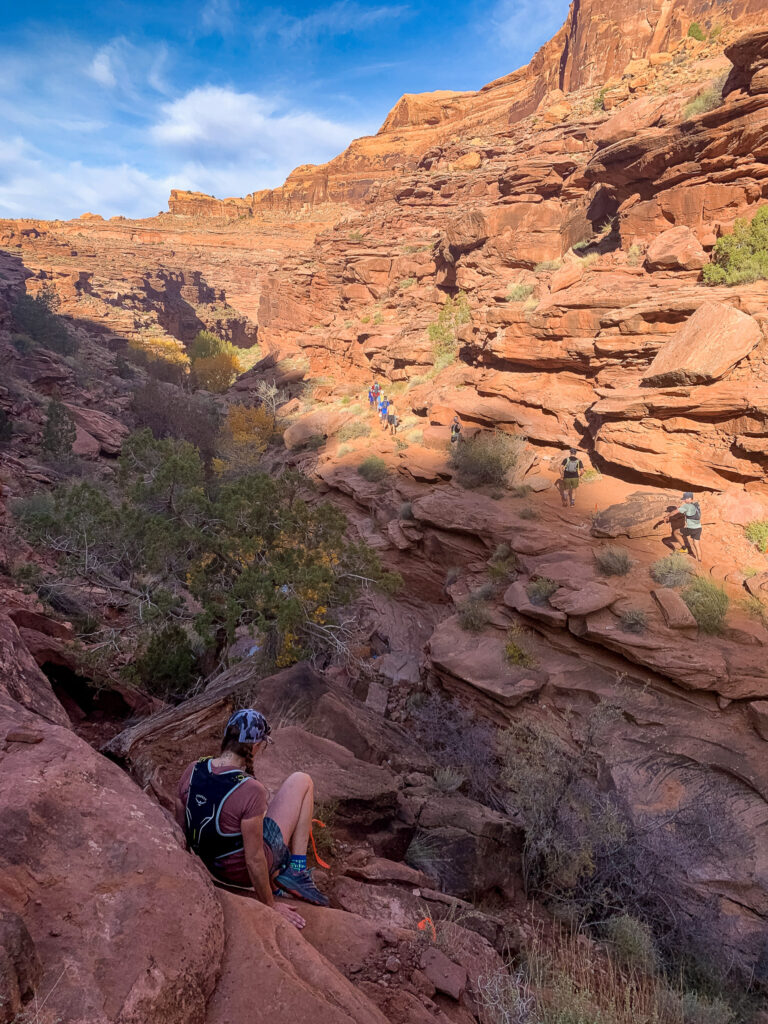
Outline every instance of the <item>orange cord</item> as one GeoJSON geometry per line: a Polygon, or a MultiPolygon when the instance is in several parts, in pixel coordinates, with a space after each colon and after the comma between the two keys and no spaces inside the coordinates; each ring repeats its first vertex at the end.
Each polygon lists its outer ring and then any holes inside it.
{"type": "MultiPolygon", "coordinates": [[[[318,853],[314,834],[312,829],[310,826],[310,838],[315,859],[318,865],[323,868],[329,869],[330,865],[321,859],[318,853]]],[[[316,824],[322,828],[326,828],[326,824],[319,819],[313,818],[312,820],[312,824],[316,824]]]]}
{"type": "Polygon", "coordinates": [[[435,927],[431,918],[426,917],[418,922],[417,927],[420,931],[425,931],[429,927],[431,931],[432,935],[432,940],[436,942],[436,931],[435,927]]]}

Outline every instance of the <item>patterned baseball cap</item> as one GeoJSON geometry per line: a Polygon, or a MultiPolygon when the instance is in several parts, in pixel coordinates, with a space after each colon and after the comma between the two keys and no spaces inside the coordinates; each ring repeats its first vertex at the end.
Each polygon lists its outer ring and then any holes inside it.
{"type": "Polygon", "coordinates": [[[234,713],[227,723],[226,731],[233,727],[239,727],[238,742],[255,744],[265,741],[272,743],[270,736],[271,728],[263,715],[258,711],[251,709],[243,709],[234,713]]]}

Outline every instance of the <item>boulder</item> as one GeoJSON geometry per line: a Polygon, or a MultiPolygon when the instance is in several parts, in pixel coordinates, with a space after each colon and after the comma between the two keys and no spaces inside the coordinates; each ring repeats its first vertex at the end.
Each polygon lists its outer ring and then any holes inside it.
{"type": "Polygon", "coordinates": [[[672,492],[666,493],[636,491],[632,493],[623,501],[612,505],[598,512],[593,518],[591,532],[594,537],[611,538],[623,537],[632,538],[652,536],[659,521],[680,504],[681,494],[672,492]]]}
{"type": "Polygon", "coordinates": [[[0,613],[0,694],[4,693],[24,707],[59,725],[69,726],[69,718],[54,693],[49,681],[39,668],[23,642],[17,627],[10,617],[0,613]]]}
{"type": "Polygon", "coordinates": [[[126,774],[69,730],[48,723],[5,698],[0,698],[0,736],[19,729],[42,733],[41,742],[10,744],[2,755],[4,776],[14,783],[0,788],[0,817],[3,822],[3,841],[0,847],[0,900],[22,918],[44,967],[38,990],[45,993],[51,1019],[99,1024],[202,1024],[217,974],[224,940],[221,913],[212,883],[202,865],[183,850],[180,832],[164,813],[126,774]]]}
{"type": "Polygon", "coordinates": [[[467,985],[467,970],[447,957],[440,949],[430,945],[422,955],[420,965],[422,971],[436,990],[458,1001],[465,990],[467,985]]]}
{"type": "Polygon", "coordinates": [[[325,438],[331,435],[347,422],[355,418],[354,414],[345,410],[321,409],[314,412],[309,413],[290,425],[285,431],[283,437],[285,446],[290,450],[299,449],[305,445],[313,438],[318,436],[325,438]]]}
{"type": "Polygon", "coordinates": [[[667,102],[664,97],[646,96],[628,103],[597,128],[593,137],[599,147],[605,147],[635,136],[638,131],[652,126],[660,122],[667,107],[667,102]]]}
{"type": "Polygon", "coordinates": [[[700,270],[707,264],[708,258],[699,240],[690,228],[684,225],[680,225],[663,232],[651,242],[646,254],[645,265],[648,270],[655,271],[700,270]]]}
{"type": "MultiPolygon", "coordinates": [[[[102,454],[108,456],[116,456],[120,454],[123,439],[128,435],[129,429],[121,422],[104,412],[73,405],[66,403],[66,407],[75,423],[76,427],[81,429],[97,446],[96,454],[102,454]]],[[[91,444],[84,439],[84,443],[91,444]]]]}
{"type": "Polygon", "coordinates": [[[583,261],[579,261],[566,264],[553,273],[550,282],[550,290],[552,294],[566,289],[580,281],[584,273],[583,261]]]}
{"type": "Polygon", "coordinates": [[[205,1024],[258,1024],[263,1021],[312,1021],[324,1024],[387,1024],[386,1017],[327,960],[301,937],[301,933],[274,911],[255,900],[223,891],[219,894],[224,914],[225,944],[221,975],[207,1009],[205,1024]]]}
{"type": "Polygon", "coordinates": [[[589,582],[584,586],[576,589],[562,588],[555,592],[549,599],[552,606],[568,615],[586,615],[610,606],[617,600],[618,596],[614,589],[606,585],[595,582],[589,582]]]}
{"type": "Polygon", "coordinates": [[[679,593],[669,588],[660,588],[652,591],[652,596],[660,608],[666,624],[669,628],[678,629],[697,628],[697,624],[695,619],[685,602],[679,593]]]}
{"type": "Polygon", "coordinates": [[[503,598],[504,604],[511,608],[528,617],[552,626],[565,627],[567,623],[567,617],[564,612],[552,607],[549,603],[538,605],[531,602],[528,596],[525,584],[521,581],[515,581],[505,592],[503,598]]]}
{"type": "Polygon", "coordinates": [[[761,331],[757,321],[750,316],[724,303],[710,301],[704,303],[662,347],[648,368],[642,379],[645,385],[657,387],[684,384],[707,384],[721,379],[742,359],[752,351],[761,339],[761,331]]]}

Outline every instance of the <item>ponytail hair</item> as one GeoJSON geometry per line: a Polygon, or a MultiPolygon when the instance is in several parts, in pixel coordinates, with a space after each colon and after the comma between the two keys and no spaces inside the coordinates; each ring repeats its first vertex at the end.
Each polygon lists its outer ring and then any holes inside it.
{"type": "Polygon", "coordinates": [[[221,753],[229,751],[244,759],[245,761],[245,773],[252,777],[254,773],[254,750],[255,744],[251,743],[243,743],[239,742],[239,725],[228,726],[221,743],[221,753]]]}

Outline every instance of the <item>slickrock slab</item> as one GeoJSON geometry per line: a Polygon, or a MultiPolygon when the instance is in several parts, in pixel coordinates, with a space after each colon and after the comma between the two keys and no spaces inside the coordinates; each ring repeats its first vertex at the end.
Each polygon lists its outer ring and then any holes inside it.
{"type": "Polygon", "coordinates": [[[723,377],[761,341],[761,328],[752,317],[724,303],[705,302],[660,350],[643,377],[643,384],[659,387],[680,384],[704,384],[716,381],[723,377]]]}
{"type": "Polygon", "coordinates": [[[609,586],[594,582],[579,589],[562,588],[550,597],[550,605],[568,615],[587,615],[607,607],[614,603],[618,597],[617,593],[609,586]]]}
{"type": "Polygon", "coordinates": [[[666,588],[660,588],[652,591],[652,595],[662,612],[667,626],[674,629],[696,628],[697,624],[695,619],[682,597],[676,591],[666,588]]]}
{"type": "Polygon", "coordinates": [[[554,608],[549,605],[535,605],[530,601],[524,584],[520,581],[515,581],[505,592],[503,600],[506,605],[526,616],[551,625],[564,628],[567,624],[567,617],[565,613],[554,608]]]}

